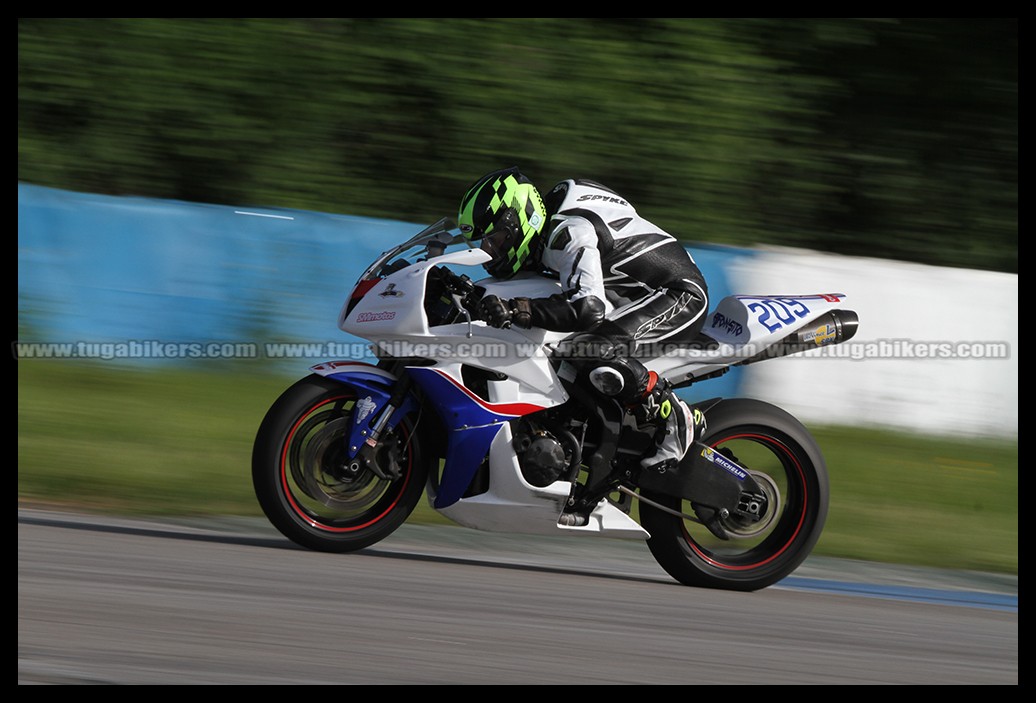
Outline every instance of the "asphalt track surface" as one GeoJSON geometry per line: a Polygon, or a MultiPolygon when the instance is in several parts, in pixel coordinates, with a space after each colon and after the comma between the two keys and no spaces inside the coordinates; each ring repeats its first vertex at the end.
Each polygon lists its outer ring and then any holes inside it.
{"type": "Polygon", "coordinates": [[[994,575],[897,568],[812,558],[793,575],[767,590],[745,594],[682,587],[661,571],[642,542],[593,538],[512,537],[452,527],[408,526],[376,546],[351,555],[320,554],[293,546],[262,520],[134,520],[21,508],[19,512],[18,684],[229,685],[752,685],[783,684],[1018,685],[1018,579],[994,575]]]}

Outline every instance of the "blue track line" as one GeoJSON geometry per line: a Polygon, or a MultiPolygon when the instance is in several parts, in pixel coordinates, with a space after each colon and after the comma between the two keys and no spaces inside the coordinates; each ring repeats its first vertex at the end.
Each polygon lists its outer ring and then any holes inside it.
{"type": "Polygon", "coordinates": [[[789,577],[779,582],[777,586],[791,589],[899,600],[982,608],[1012,612],[1018,612],[1018,599],[1016,595],[1012,595],[962,590],[953,590],[848,582],[833,580],[796,577],[789,577]]]}

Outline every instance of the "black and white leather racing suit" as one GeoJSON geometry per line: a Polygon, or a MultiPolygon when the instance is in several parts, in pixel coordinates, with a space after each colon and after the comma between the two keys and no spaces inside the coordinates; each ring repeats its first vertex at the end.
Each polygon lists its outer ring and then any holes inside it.
{"type": "Polygon", "coordinates": [[[704,430],[703,419],[676,397],[666,382],[649,373],[638,359],[657,355],[659,345],[691,342],[702,329],[708,308],[707,285],[689,252],[671,235],[641,216],[625,198],[593,181],[570,179],[558,183],[544,198],[548,216],[539,264],[557,274],[564,293],[530,301],[532,326],[572,333],[563,345],[576,372],[573,382],[587,381],[600,392],[630,404],[641,404],[646,416],[659,424],[658,451],[643,461],[644,466],[665,467],[679,462],[697,433],[704,430]]]}
{"type": "Polygon", "coordinates": [[[555,186],[545,198],[548,218],[540,264],[558,274],[564,294],[532,306],[533,325],[560,331],[598,331],[630,346],[631,356],[647,356],[649,344],[685,343],[694,339],[702,327],[708,304],[706,282],[690,254],[674,237],[641,216],[624,198],[603,186],[586,180],[565,180],[555,186]]]}

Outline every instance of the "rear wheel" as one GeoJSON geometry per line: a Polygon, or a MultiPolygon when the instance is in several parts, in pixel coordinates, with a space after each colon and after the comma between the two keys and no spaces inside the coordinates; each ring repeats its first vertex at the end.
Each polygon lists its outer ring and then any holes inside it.
{"type": "MultiPolygon", "coordinates": [[[[721,524],[732,539],[723,540],[713,535],[705,526],[642,503],[640,509],[643,526],[651,535],[647,545],[658,562],[671,576],[685,585],[752,592],[780,581],[801,564],[818,541],[827,515],[829,492],[826,466],[817,444],[805,427],[789,414],[773,405],[750,399],[722,400],[706,411],[708,431],[703,441],[750,470],[768,498],[768,511],[755,523],[729,519],[721,524]]],[[[695,514],[688,500],[643,491],[644,497],[684,514],[695,514]]]]}
{"type": "Polygon", "coordinates": [[[344,552],[358,550],[380,541],[400,526],[411,513],[422,496],[427,473],[412,422],[406,417],[392,432],[381,437],[375,460],[379,467],[398,467],[399,479],[384,480],[368,469],[355,470],[347,460],[346,449],[356,398],[353,389],[315,374],[297,382],[282,394],[268,412],[257,433],[253,451],[252,471],[255,494],[266,516],[280,532],[299,545],[319,551],[344,552]]]}

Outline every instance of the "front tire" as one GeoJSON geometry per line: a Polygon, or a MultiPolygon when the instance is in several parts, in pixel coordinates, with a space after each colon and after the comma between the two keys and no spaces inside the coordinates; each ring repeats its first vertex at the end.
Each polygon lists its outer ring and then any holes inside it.
{"type": "Polygon", "coordinates": [[[255,494],[267,518],[287,539],[312,550],[341,553],[362,549],[387,537],[407,519],[422,496],[428,469],[422,461],[420,443],[410,418],[405,418],[394,431],[381,437],[377,457],[380,464],[396,464],[401,470],[398,480],[381,479],[370,470],[350,471],[345,453],[356,397],[351,387],[314,374],[298,381],[277,399],[260,425],[253,448],[252,473],[255,494]]]}
{"type": "MultiPolygon", "coordinates": [[[[702,442],[724,453],[728,452],[743,466],[752,471],[779,500],[770,502],[774,513],[768,517],[764,528],[734,523],[724,525],[733,539],[722,541],[703,526],[642,503],[640,509],[642,525],[651,535],[647,546],[666,572],[684,585],[740,591],[755,591],[776,583],[796,569],[807,557],[819,538],[827,516],[829,488],[825,462],[818,446],[806,428],[788,413],[770,404],[750,399],[721,400],[705,411],[709,430],[702,442]]],[[[674,497],[642,491],[644,497],[684,514],[694,514],[690,502],[674,497]]]]}

